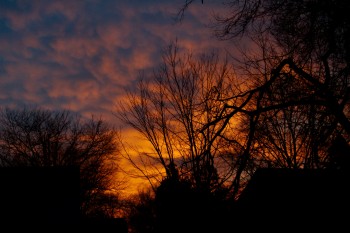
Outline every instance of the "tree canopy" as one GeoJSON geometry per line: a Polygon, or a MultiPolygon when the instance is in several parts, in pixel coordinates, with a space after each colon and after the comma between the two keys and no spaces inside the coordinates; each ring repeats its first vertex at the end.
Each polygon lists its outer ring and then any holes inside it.
{"type": "MultiPolygon", "coordinates": [[[[219,60],[204,61],[193,57],[179,56],[175,50],[166,53],[163,65],[150,83],[140,82],[138,93],[129,93],[129,102],[123,106],[121,118],[125,122],[136,129],[150,141],[155,150],[155,154],[142,154],[152,162],[158,161],[169,178],[180,172],[180,177],[193,179],[193,184],[212,183],[206,187],[230,183],[229,188],[236,195],[244,183],[258,167],[319,168],[331,167],[333,159],[329,149],[340,137],[348,143],[350,128],[348,108],[349,96],[349,26],[348,5],[341,1],[306,0],[302,1],[227,1],[228,8],[227,14],[216,15],[215,31],[218,38],[236,42],[243,39],[249,41],[250,51],[241,49],[242,53],[232,55],[236,59],[231,68],[228,62],[221,68],[219,60]],[[208,175],[207,181],[200,180],[208,175]]],[[[194,1],[186,1],[178,14],[183,13],[194,1]]],[[[232,43],[239,47],[241,43],[232,43]]]]}
{"type": "MultiPolygon", "coordinates": [[[[350,15],[350,5],[341,0],[308,0],[288,1],[268,0],[264,1],[246,0],[225,1],[227,11],[216,15],[213,28],[218,39],[231,41],[236,50],[226,59],[221,60],[218,56],[206,55],[197,57],[192,54],[179,54],[177,45],[172,45],[165,53],[161,66],[151,76],[143,77],[136,89],[127,93],[127,100],[120,105],[117,114],[120,119],[140,133],[150,144],[153,150],[149,152],[137,151],[137,157],[127,154],[129,161],[154,184],[155,198],[153,204],[162,203],[160,209],[146,209],[168,226],[168,216],[180,215],[185,207],[177,203],[184,203],[190,200],[182,196],[193,197],[203,205],[209,208],[208,200],[214,200],[217,196],[227,206],[227,200],[237,200],[241,192],[256,170],[260,168],[286,168],[290,170],[315,169],[335,171],[348,174],[350,161],[349,81],[350,15]],[[173,196],[175,190],[184,192],[173,196]],[[201,201],[204,196],[211,198],[201,201]]],[[[185,0],[178,14],[180,20],[188,20],[183,17],[190,5],[199,1],[185,0]]],[[[206,216],[211,216],[201,208],[196,209],[206,216]]]]}
{"type": "Polygon", "coordinates": [[[110,195],[108,191],[120,189],[121,185],[115,176],[117,169],[117,158],[118,148],[115,140],[117,135],[115,130],[100,119],[93,118],[86,120],[68,111],[52,111],[39,108],[26,108],[20,109],[2,108],[0,115],[0,164],[4,167],[78,167],[80,171],[80,186],[81,190],[82,212],[83,216],[89,216],[102,215],[113,216],[115,209],[111,204],[117,200],[116,194],[110,195]]]}

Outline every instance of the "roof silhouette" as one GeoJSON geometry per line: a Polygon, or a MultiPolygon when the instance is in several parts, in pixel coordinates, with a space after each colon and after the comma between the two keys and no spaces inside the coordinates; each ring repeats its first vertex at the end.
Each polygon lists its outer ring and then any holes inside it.
{"type": "Polygon", "coordinates": [[[313,231],[317,229],[322,230],[328,228],[334,232],[347,226],[349,205],[349,191],[348,187],[349,181],[347,174],[336,170],[302,169],[263,168],[256,171],[237,202],[239,216],[237,218],[243,228],[256,228],[273,231],[288,230],[312,229],[313,231]]]}
{"type": "Polygon", "coordinates": [[[109,232],[112,230],[115,232],[127,232],[127,226],[124,219],[86,219],[82,217],[80,209],[81,205],[80,198],[80,182],[79,167],[67,167],[0,167],[0,225],[14,232],[22,230],[33,230],[37,232],[65,231],[70,231],[75,230],[85,232],[109,232]]]}

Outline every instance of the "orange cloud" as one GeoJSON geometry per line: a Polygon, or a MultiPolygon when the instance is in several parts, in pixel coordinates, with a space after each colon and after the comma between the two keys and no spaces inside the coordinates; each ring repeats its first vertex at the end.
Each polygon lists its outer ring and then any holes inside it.
{"type": "MultiPolygon", "coordinates": [[[[140,72],[148,72],[158,68],[163,50],[166,46],[177,39],[180,47],[196,53],[200,53],[213,49],[230,47],[226,42],[220,42],[213,38],[211,29],[205,26],[210,22],[209,17],[214,7],[222,8],[220,4],[193,4],[185,14],[184,20],[180,23],[174,23],[174,17],[182,3],[174,3],[174,1],[155,1],[151,3],[147,1],[116,1],[112,0],[100,1],[74,1],[65,0],[61,1],[7,1],[13,5],[0,9],[2,17],[0,24],[0,36],[0,101],[2,105],[10,106],[24,104],[34,104],[51,109],[64,108],[80,113],[87,118],[93,114],[99,116],[116,125],[122,124],[112,115],[117,101],[124,98],[124,88],[132,85],[139,78],[140,72]]],[[[135,134],[129,130],[123,132],[130,143],[135,143],[140,147],[146,146],[138,140],[135,134]]]]}

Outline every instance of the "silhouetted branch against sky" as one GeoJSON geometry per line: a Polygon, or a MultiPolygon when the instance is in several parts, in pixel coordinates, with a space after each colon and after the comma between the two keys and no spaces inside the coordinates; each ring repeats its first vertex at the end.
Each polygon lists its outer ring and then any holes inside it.
{"type": "Polygon", "coordinates": [[[84,216],[88,215],[93,216],[100,207],[107,203],[95,201],[104,196],[106,191],[122,189],[122,184],[121,180],[117,178],[117,169],[116,165],[119,155],[118,150],[120,149],[116,143],[117,132],[103,121],[93,117],[89,120],[83,120],[79,116],[68,111],[52,111],[40,108],[25,108],[21,109],[1,108],[0,113],[0,167],[73,167],[78,168],[78,173],[80,193],[80,202],[81,212],[84,216]]]}
{"type": "MultiPolygon", "coordinates": [[[[206,174],[195,174],[197,181],[218,171],[211,171],[213,150],[225,147],[235,151],[225,151],[233,167],[243,164],[253,170],[255,165],[262,163],[252,158],[253,152],[260,153],[262,148],[256,148],[254,129],[271,131],[273,127],[262,129],[260,119],[269,120],[270,124],[281,121],[281,115],[303,118],[312,111],[317,113],[308,122],[314,133],[321,134],[326,138],[314,143],[312,151],[316,159],[309,163],[320,165],[319,157],[325,150],[316,144],[324,144],[339,134],[347,138],[350,130],[348,110],[349,88],[348,84],[350,53],[349,4],[339,1],[260,1],[251,0],[237,1],[199,1],[192,0],[174,1],[170,0],[142,1],[68,1],[33,1],[1,0],[0,5],[0,55],[0,106],[16,107],[27,104],[53,110],[67,109],[88,118],[93,114],[122,129],[126,136],[130,128],[123,128],[125,124],[114,117],[115,105],[130,100],[124,91],[136,87],[142,77],[145,82],[141,94],[142,106],[134,109],[134,116],[139,117],[138,129],[152,129],[145,132],[164,168],[176,161],[168,135],[181,135],[174,128],[163,126],[170,122],[162,99],[177,92],[181,98],[169,103],[182,103],[173,109],[181,116],[170,120],[186,119],[183,130],[189,140],[184,144],[192,150],[185,155],[191,157],[181,169],[185,170],[188,164],[207,162],[206,174]],[[176,40],[179,53],[198,55],[204,53],[229,54],[236,59],[232,78],[236,78],[231,95],[219,96],[218,86],[209,88],[200,104],[189,97],[194,97],[197,89],[192,79],[181,80],[171,79],[167,69],[153,76],[155,70],[163,61],[164,50],[176,40]],[[160,79],[156,80],[160,93],[147,92],[150,83],[163,75],[170,86],[164,86],[160,79]],[[322,121],[332,124],[332,132],[325,132],[322,125],[315,124],[322,121]],[[202,115],[207,117],[205,125],[198,117],[198,106],[205,108],[202,115]],[[255,125],[252,129],[247,129],[247,121],[255,125]],[[163,157],[161,148],[166,149],[168,157],[163,157]],[[159,135],[164,136],[163,144],[159,144],[159,135]],[[181,23],[174,23],[174,17],[180,19],[181,23]],[[196,144],[198,139],[204,140],[204,144],[196,144]],[[231,132],[239,132],[241,139],[231,132]],[[155,108],[150,109],[149,104],[153,104],[155,108]],[[282,114],[279,110],[287,111],[282,114]]],[[[193,74],[199,74],[197,78],[210,77],[202,74],[209,63],[197,64],[192,57],[182,58],[170,70],[175,74],[182,69],[184,77],[194,78],[193,74]],[[186,68],[186,64],[191,67],[190,72],[186,68]]],[[[227,91],[231,89],[221,86],[219,90],[227,91]]],[[[135,102],[139,96],[135,95],[135,102]]]]}

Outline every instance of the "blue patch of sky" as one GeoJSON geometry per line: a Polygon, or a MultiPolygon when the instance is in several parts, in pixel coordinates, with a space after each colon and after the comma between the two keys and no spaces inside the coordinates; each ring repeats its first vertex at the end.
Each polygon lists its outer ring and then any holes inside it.
{"type": "Polygon", "coordinates": [[[27,46],[27,51],[29,51],[31,55],[30,59],[39,60],[37,59],[45,58],[47,54],[48,53],[44,50],[40,48],[28,47],[27,46]]]}
{"type": "Polygon", "coordinates": [[[46,35],[44,36],[40,36],[39,39],[40,42],[43,47],[47,49],[52,49],[51,44],[56,40],[56,36],[52,35],[46,35]]]}
{"type": "Polygon", "coordinates": [[[1,11],[0,12],[3,11],[7,10],[21,12],[26,12],[31,11],[32,7],[32,1],[27,1],[9,0],[1,0],[0,3],[0,7],[1,11]]]}
{"type": "Polygon", "coordinates": [[[155,12],[151,12],[153,13],[148,12],[144,12],[140,13],[140,19],[141,19],[143,23],[149,23],[154,24],[152,23],[159,24],[168,24],[174,22],[173,18],[172,18],[168,15],[165,14],[165,12],[159,11],[155,12]]]}
{"type": "Polygon", "coordinates": [[[70,102],[72,97],[63,96],[51,97],[50,98],[49,91],[50,90],[43,88],[38,88],[35,94],[41,97],[40,99],[42,100],[41,103],[49,104],[52,105],[56,105],[56,107],[70,102]]]}
{"type": "Polygon", "coordinates": [[[1,85],[1,90],[2,94],[9,94],[7,99],[17,100],[21,100],[21,98],[16,96],[12,94],[13,92],[18,93],[22,93],[26,91],[24,87],[22,82],[6,82],[1,85]]]}
{"type": "Polygon", "coordinates": [[[2,56],[0,56],[0,75],[2,75],[6,74],[6,65],[7,63],[4,57],[2,56]]]}
{"type": "Polygon", "coordinates": [[[80,16],[87,22],[91,23],[91,26],[98,24],[102,22],[108,22],[112,21],[117,22],[123,19],[123,12],[120,11],[116,6],[117,1],[110,1],[107,0],[103,1],[99,1],[89,4],[84,4],[84,9],[81,11],[85,14],[80,16]]]}
{"type": "Polygon", "coordinates": [[[68,79],[75,82],[79,81],[84,82],[91,80],[96,81],[94,82],[99,82],[99,80],[87,69],[82,66],[78,68],[74,74],[70,74],[70,75],[62,78],[67,79],[68,79]]]}
{"type": "Polygon", "coordinates": [[[5,18],[0,18],[0,36],[7,36],[11,33],[14,31],[11,29],[9,20],[5,18]]]}
{"type": "Polygon", "coordinates": [[[62,13],[56,12],[55,13],[47,14],[43,14],[40,20],[32,21],[28,22],[26,29],[26,31],[28,31],[31,33],[37,33],[45,31],[51,31],[55,33],[56,34],[61,34],[62,30],[57,30],[63,27],[67,21],[67,19],[62,13]]]}
{"type": "Polygon", "coordinates": [[[58,25],[62,25],[67,23],[68,21],[67,17],[63,14],[60,12],[54,12],[50,14],[44,14],[42,18],[43,20],[43,21],[39,23],[41,23],[45,26],[43,27],[53,28],[58,25]]]}

